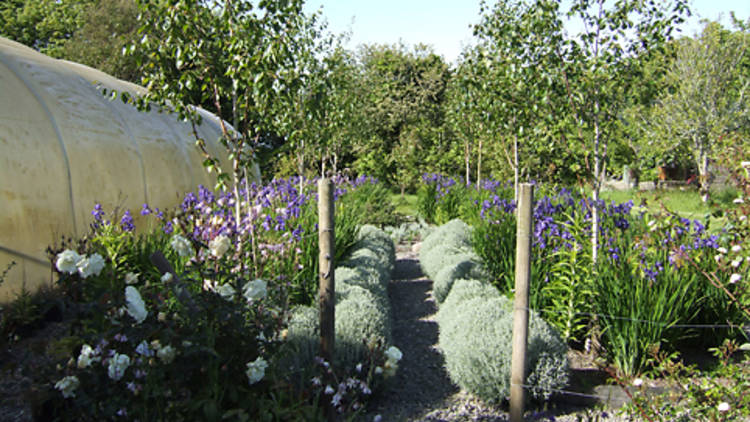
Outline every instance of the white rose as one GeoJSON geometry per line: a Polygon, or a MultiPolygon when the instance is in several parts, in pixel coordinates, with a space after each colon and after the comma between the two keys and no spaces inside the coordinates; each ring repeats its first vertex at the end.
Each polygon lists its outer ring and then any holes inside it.
{"type": "Polygon", "coordinates": [[[249,282],[244,286],[243,291],[243,295],[246,300],[250,301],[255,300],[259,300],[263,298],[267,295],[267,283],[260,279],[256,279],[249,282]]]}
{"type": "Polygon", "coordinates": [[[219,258],[225,254],[229,250],[231,246],[231,241],[227,236],[223,235],[219,235],[212,240],[209,244],[209,249],[211,253],[214,257],[219,258]]]}
{"type": "Polygon", "coordinates": [[[105,266],[105,262],[102,256],[97,253],[95,253],[78,261],[77,266],[81,277],[85,279],[91,275],[99,275],[104,267],[105,266]]]}
{"type": "Polygon", "coordinates": [[[176,350],[170,344],[159,349],[157,353],[157,357],[165,364],[169,364],[173,361],[176,356],[176,350]]]}
{"type": "Polygon", "coordinates": [[[171,247],[177,252],[179,256],[184,257],[191,257],[195,254],[192,246],[189,240],[180,235],[174,235],[170,242],[171,247]]]}
{"type": "Polygon", "coordinates": [[[247,363],[246,375],[250,384],[256,383],[264,377],[268,364],[262,357],[258,357],[255,361],[247,363]]]}
{"type": "Polygon", "coordinates": [[[125,290],[126,304],[126,309],[129,315],[135,319],[138,324],[142,323],[146,318],[148,314],[145,304],[140,294],[136,288],[132,286],[127,286],[125,290]]]}
{"type": "Polygon", "coordinates": [[[56,266],[59,271],[68,274],[72,274],[78,271],[77,265],[78,261],[82,258],[78,253],[69,249],[65,250],[57,255],[56,266]]]}
{"type": "Polygon", "coordinates": [[[230,285],[230,284],[226,283],[216,287],[215,291],[223,298],[227,300],[232,300],[236,292],[234,288],[230,285]]]}
{"type": "Polygon", "coordinates": [[[61,391],[64,398],[76,397],[74,391],[79,386],[80,382],[76,376],[67,376],[55,383],[55,388],[61,391]]]}
{"type": "Polygon", "coordinates": [[[80,354],[77,360],[77,366],[80,370],[89,367],[93,362],[97,362],[101,359],[98,355],[97,351],[87,344],[83,344],[80,354]]]}
{"type": "Polygon", "coordinates": [[[108,377],[116,381],[120,380],[123,376],[126,370],[130,365],[130,359],[128,355],[115,353],[115,355],[109,360],[108,371],[108,377]]]}

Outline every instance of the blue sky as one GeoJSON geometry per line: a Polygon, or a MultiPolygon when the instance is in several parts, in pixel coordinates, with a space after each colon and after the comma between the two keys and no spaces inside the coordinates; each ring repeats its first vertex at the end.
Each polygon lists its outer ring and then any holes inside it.
{"type": "MultiPolygon", "coordinates": [[[[443,55],[447,61],[454,61],[459,54],[463,45],[470,43],[472,37],[469,25],[477,22],[479,17],[479,0],[306,0],[305,8],[309,13],[323,6],[323,14],[329,22],[329,29],[337,33],[351,31],[352,36],[348,47],[353,48],[362,43],[381,43],[392,44],[401,41],[407,45],[414,45],[420,42],[432,45],[437,53],[443,55]]],[[[721,14],[724,25],[729,26],[729,12],[733,10],[740,19],[747,20],[750,15],[750,0],[692,0],[693,17],[682,27],[683,33],[691,35],[700,29],[699,18],[718,19],[721,14]]]]}

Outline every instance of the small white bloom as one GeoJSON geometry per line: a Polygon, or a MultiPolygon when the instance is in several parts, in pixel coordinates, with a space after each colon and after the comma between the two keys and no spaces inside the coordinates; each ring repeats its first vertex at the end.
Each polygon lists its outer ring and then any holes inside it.
{"type": "Polygon", "coordinates": [[[78,271],[77,265],[78,261],[82,258],[78,253],[69,249],[65,250],[57,255],[56,266],[59,271],[65,273],[72,274],[78,271]]]}
{"type": "Polygon", "coordinates": [[[355,368],[357,372],[361,372],[362,370],[362,364],[360,363],[358,363],[355,368]]]}
{"type": "Polygon", "coordinates": [[[332,398],[331,403],[334,406],[338,406],[340,403],[342,398],[341,394],[337,392],[332,398]]]}
{"type": "Polygon", "coordinates": [[[77,368],[82,369],[89,367],[93,362],[97,362],[101,359],[98,355],[97,351],[87,344],[83,344],[80,354],[77,360],[77,368]]]}
{"type": "Polygon", "coordinates": [[[378,415],[375,415],[373,419],[373,422],[382,422],[382,417],[379,413],[378,415]]]}
{"type": "Polygon", "coordinates": [[[396,362],[400,361],[402,358],[402,353],[397,347],[393,346],[391,346],[385,351],[385,355],[387,359],[396,362]]]}
{"type": "Polygon", "coordinates": [[[163,274],[160,279],[162,283],[167,283],[173,280],[173,275],[171,272],[167,272],[163,274]]]}
{"type": "Polygon", "coordinates": [[[740,245],[733,245],[731,248],[732,252],[738,253],[739,252],[743,249],[742,248],[740,245]]]}
{"type": "Polygon", "coordinates": [[[718,411],[722,412],[726,412],[730,409],[730,405],[726,402],[721,402],[717,407],[718,411]]]}
{"type": "Polygon", "coordinates": [[[741,280],[741,275],[737,273],[733,273],[730,277],[729,283],[734,284],[741,280]]]}
{"type": "Polygon", "coordinates": [[[640,378],[635,378],[632,383],[635,387],[639,387],[643,384],[643,380],[640,378]]]}
{"type": "Polygon", "coordinates": [[[723,247],[719,247],[718,249],[717,247],[717,251],[723,254],[725,254],[729,251],[727,249],[723,247]]]}
{"type": "Polygon", "coordinates": [[[376,366],[374,373],[375,371],[375,374],[379,375],[383,373],[383,368],[379,366],[377,368],[376,366]]]}
{"type": "Polygon", "coordinates": [[[250,301],[255,300],[259,300],[263,298],[267,295],[267,286],[266,282],[260,279],[256,279],[249,282],[243,287],[243,295],[246,300],[250,301]]]}
{"type": "Polygon", "coordinates": [[[744,202],[743,198],[741,197],[737,197],[739,198],[735,198],[733,201],[734,204],[743,204],[744,202]]]}
{"type": "Polygon", "coordinates": [[[334,393],[336,391],[329,385],[327,385],[324,391],[324,395],[325,394],[329,395],[334,393]]]}
{"type": "Polygon", "coordinates": [[[194,255],[194,251],[192,245],[187,239],[180,235],[174,235],[170,242],[171,247],[177,252],[179,256],[184,257],[191,257],[194,255]]]}
{"type": "Polygon", "coordinates": [[[246,375],[248,378],[250,384],[256,383],[264,377],[268,364],[262,357],[258,357],[255,361],[247,363],[246,375]]]}
{"type": "Polygon", "coordinates": [[[212,240],[209,244],[209,250],[213,256],[219,258],[230,249],[231,245],[231,241],[227,236],[223,235],[219,235],[212,240]]]}
{"type": "Polygon", "coordinates": [[[128,272],[125,276],[125,280],[126,284],[130,285],[135,284],[138,282],[139,274],[134,273],[132,272],[128,272]]]}
{"type": "Polygon", "coordinates": [[[718,254],[714,256],[715,261],[718,263],[720,262],[723,256],[724,255],[718,254]]]}
{"type": "Polygon", "coordinates": [[[747,216],[745,215],[741,215],[739,218],[739,220],[743,222],[747,220],[747,216]]]}
{"type": "Polygon", "coordinates": [[[66,376],[54,384],[56,389],[60,390],[64,398],[75,397],[75,391],[80,384],[79,379],[75,376],[66,376]]]}
{"type": "Polygon", "coordinates": [[[127,286],[125,290],[126,304],[126,309],[129,315],[135,319],[138,324],[142,323],[146,318],[148,314],[145,304],[140,294],[136,288],[132,286],[127,286]]]}
{"type": "Polygon", "coordinates": [[[737,258],[731,262],[731,265],[733,268],[737,268],[742,264],[743,260],[740,256],[739,258],[737,258]]]}
{"type": "Polygon", "coordinates": [[[236,292],[234,288],[230,285],[230,284],[226,283],[217,287],[215,291],[223,298],[227,300],[232,300],[236,292]]]}
{"type": "Polygon", "coordinates": [[[176,356],[176,350],[172,346],[168,345],[158,350],[157,357],[165,364],[169,364],[173,361],[176,356]]]}
{"type": "Polygon", "coordinates": [[[108,371],[108,377],[116,381],[120,380],[123,376],[126,370],[130,365],[131,361],[128,355],[115,353],[115,355],[109,360],[108,371]]]}
{"type": "Polygon", "coordinates": [[[105,262],[102,256],[97,253],[95,253],[78,261],[77,264],[78,270],[82,278],[86,278],[92,275],[99,275],[104,267],[105,266],[105,262]]]}

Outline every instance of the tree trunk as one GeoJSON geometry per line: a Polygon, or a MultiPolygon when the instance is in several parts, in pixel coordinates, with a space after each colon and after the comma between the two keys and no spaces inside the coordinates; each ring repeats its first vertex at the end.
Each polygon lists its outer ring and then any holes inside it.
{"type": "Polygon", "coordinates": [[[514,136],[514,191],[515,189],[514,198],[518,204],[519,190],[519,169],[518,146],[518,137],[517,132],[514,136]]]}
{"type": "Polygon", "coordinates": [[[592,210],[592,263],[595,268],[598,258],[598,254],[599,244],[598,240],[599,236],[599,195],[601,175],[600,148],[600,130],[598,116],[599,104],[598,99],[595,102],[594,133],[594,171],[593,190],[592,195],[593,199],[592,210]]]}
{"type": "Polygon", "coordinates": [[[468,185],[470,184],[470,155],[469,157],[470,151],[468,138],[465,142],[465,184],[468,185]]]}
{"type": "Polygon", "coordinates": [[[709,183],[710,185],[709,176],[709,161],[708,154],[705,147],[705,143],[701,143],[700,147],[698,149],[698,157],[697,161],[699,174],[699,191],[701,198],[704,203],[709,200],[709,183]]]}
{"type": "Polygon", "coordinates": [[[479,138],[478,151],[477,170],[476,185],[480,187],[481,180],[481,176],[482,154],[482,150],[483,142],[481,137],[479,138]]]}

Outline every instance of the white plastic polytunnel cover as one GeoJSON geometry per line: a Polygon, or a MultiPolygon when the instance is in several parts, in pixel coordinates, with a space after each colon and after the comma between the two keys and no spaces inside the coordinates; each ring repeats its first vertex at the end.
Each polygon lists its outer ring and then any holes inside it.
{"type": "MultiPolygon", "coordinates": [[[[86,234],[92,219],[91,211],[96,203],[101,203],[106,210],[130,209],[136,216],[144,203],[163,209],[177,205],[185,193],[196,189],[199,184],[213,186],[216,180],[205,171],[190,124],[169,113],[141,112],[119,100],[109,100],[97,87],[137,94],[144,89],[83,65],[51,58],[13,41],[0,37],[0,275],[13,260],[18,264],[10,270],[0,288],[0,303],[13,299],[23,286],[32,291],[42,284],[51,281],[52,272],[44,250],[63,236],[81,237],[86,234]]],[[[200,109],[204,121],[197,130],[206,141],[208,150],[228,168],[225,151],[218,141],[221,133],[217,116],[200,109]]],[[[259,180],[257,165],[253,176],[259,180]]]]}

